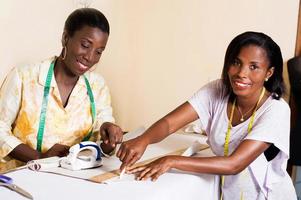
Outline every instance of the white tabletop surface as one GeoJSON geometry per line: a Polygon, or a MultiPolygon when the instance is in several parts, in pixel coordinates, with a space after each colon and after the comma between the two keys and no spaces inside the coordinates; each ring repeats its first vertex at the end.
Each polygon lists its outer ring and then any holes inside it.
{"type": "MultiPolygon", "coordinates": [[[[13,179],[15,184],[29,192],[36,200],[71,199],[85,199],[128,200],[142,200],[170,200],[192,200],[196,199],[200,200],[213,200],[218,199],[218,186],[219,184],[218,177],[213,175],[189,173],[175,170],[172,170],[160,176],[158,180],[154,182],[150,181],[135,181],[132,175],[126,175],[122,180],[115,179],[105,184],[96,183],[88,181],[50,173],[32,171],[27,169],[19,170],[5,174],[13,179]]],[[[0,187],[0,200],[9,200],[26,199],[26,198],[4,187],[0,187]]],[[[211,151],[208,149],[198,153],[197,156],[205,156],[212,155],[211,151]]]]}

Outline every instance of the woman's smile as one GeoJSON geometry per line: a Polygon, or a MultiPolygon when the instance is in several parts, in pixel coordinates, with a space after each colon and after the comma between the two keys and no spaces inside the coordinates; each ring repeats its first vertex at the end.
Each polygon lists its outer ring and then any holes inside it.
{"type": "Polygon", "coordinates": [[[249,89],[252,85],[251,83],[247,83],[243,81],[239,80],[234,80],[236,79],[232,80],[233,83],[232,84],[234,88],[235,86],[235,90],[242,90],[249,89]]]}
{"type": "Polygon", "coordinates": [[[81,72],[85,72],[90,68],[87,64],[83,64],[81,61],[77,60],[76,59],[78,66],[78,67],[81,72]]]}

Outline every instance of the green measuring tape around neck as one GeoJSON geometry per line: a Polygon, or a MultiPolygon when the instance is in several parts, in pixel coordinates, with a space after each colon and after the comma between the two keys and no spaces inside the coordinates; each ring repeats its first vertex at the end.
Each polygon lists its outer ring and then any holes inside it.
{"type": "MultiPolygon", "coordinates": [[[[48,103],[48,99],[50,90],[52,77],[54,72],[54,67],[55,61],[53,61],[50,66],[47,75],[45,83],[44,90],[42,105],[41,109],[39,125],[37,137],[37,151],[41,152],[42,148],[43,137],[44,133],[47,107],[48,103]]],[[[92,115],[92,124],[91,131],[84,137],[83,141],[89,140],[92,134],[94,122],[96,117],[96,113],[95,104],[93,93],[91,87],[87,78],[84,74],[84,77],[90,102],[92,115]]]]}

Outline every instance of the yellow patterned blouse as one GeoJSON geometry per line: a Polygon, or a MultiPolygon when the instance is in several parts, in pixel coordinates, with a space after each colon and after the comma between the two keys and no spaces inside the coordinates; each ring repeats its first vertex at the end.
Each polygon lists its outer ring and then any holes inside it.
{"type": "MultiPolygon", "coordinates": [[[[9,73],[1,87],[0,92],[0,172],[5,162],[11,160],[8,155],[19,143],[24,143],[36,150],[38,128],[45,81],[50,64],[55,58],[52,58],[40,63],[27,66],[20,68],[15,68],[9,73]]],[[[46,120],[42,148],[43,153],[57,143],[70,146],[81,141],[88,133],[92,127],[92,117],[89,97],[88,95],[84,77],[80,77],[69,98],[67,106],[64,108],[62,104],[58,88],[54,76],[52,79],[46,115],[46,120]]],[[[96,119],[93,126],[93,132],[96,134],[103,122],[115,122],[112,114],[111,101],[109,91],[102,77],[98,74],[91,72],[86,72],[86,76],[91,86],[95,101],[96,111],[96,119]]]]}

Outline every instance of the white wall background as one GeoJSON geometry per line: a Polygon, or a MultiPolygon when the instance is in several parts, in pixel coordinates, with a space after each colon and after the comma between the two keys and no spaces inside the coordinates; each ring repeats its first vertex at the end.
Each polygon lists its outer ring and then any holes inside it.
{"type": "MultiPolygon", "coordinates": [[[[214,0],[96,0],[91,1],[90,7],[99,8],[107,17],[111,26],[111,35],[105,52],[96,70],[104,76],[111,90],[115,117],[123,129],[130,130],[140,125],[149,125],[188,99],[197,89],[210,80],[220,77],[225,50],[230,41],[239,33],[250,30],[264,32],[272,37],[281,47],[283,55],[285,61],[294,56],[295,42],[297,28],[298,0],[228,0],[224,1],[214,0]]],[[[61,49],[60,41],[64,22],[67,16],[80,5],[83,0],[28,0],[24,1],[16,0],[0,0],[0,36],[1,40],[0,55],[0,81],[2,81],[9,70],[14,66],[35,62],[59,54],[61,49]]]]}

